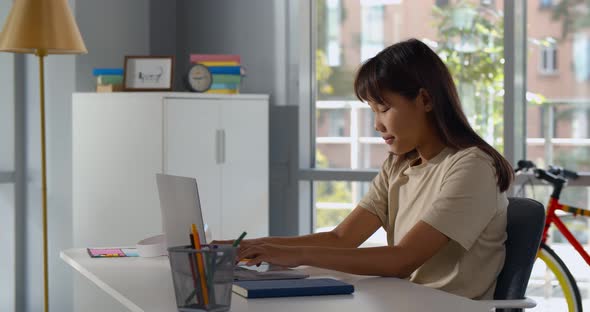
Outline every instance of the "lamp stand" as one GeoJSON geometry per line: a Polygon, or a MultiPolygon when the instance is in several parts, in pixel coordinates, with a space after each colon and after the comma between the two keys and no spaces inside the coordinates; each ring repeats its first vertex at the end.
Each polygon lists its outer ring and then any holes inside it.
{"type": "Polygon", "coordinates": [[[37,49],[35,54],[39,59],[40,94],[40,113],[41,143],[41,162],[42,196],[42,220],[43,242],[43,260],[44,294],[44,311],[49,312],[48,276],[48,264],[47,221],[47,193],[46,170],[46,150],[45,127],[45,100],[44,95],[45,91],[44,80],[44,58],[47,54],[47,51],[42,49],[37,49]]]}

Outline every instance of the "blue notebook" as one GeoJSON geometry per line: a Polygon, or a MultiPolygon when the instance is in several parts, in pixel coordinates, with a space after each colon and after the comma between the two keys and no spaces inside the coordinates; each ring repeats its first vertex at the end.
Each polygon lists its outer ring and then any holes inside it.
{"type": "Polygon", "coordinates": [[[233,285],[233,292],[247,298],[289,297],[294,296],[308,296],[325,295],[350,294],[354,292],[354,286],[334,279],[326,278],[318,279],[275,280],[243,281],[235,281],[233,285]]]}

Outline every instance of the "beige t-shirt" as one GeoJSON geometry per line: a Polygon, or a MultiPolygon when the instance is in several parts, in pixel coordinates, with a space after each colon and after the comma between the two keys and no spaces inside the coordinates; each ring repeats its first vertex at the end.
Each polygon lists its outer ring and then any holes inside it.
{"type": "Polygon", "coordinates": [[[500,193],[491,157],[477,147],[473,147],[457,151],[447,147],[428,162],[413,166],[416,161],[406,161],[396,168],[393,164],[394,156],[390,156],[384,163],[380,172],[373,181],[369,191],[358,204],[379,217],[387,233],[388,245],[393,246],[399,243],[409,230],[420,221],[424,221],[450,238],[450,242],[409,276],[411,281],[473,299],[492,299],[498,275],[504,263],[506,232],[506,212],[508,201],[505,193],[500,193]]]}

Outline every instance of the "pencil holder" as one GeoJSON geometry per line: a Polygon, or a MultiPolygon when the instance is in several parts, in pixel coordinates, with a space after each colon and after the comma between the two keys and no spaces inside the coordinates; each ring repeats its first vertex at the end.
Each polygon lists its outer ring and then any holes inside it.
{"type": "Polygon", "coordinates": [[[228,245],[226,246],[215,246],[215,248],[206,246],[200,249],[193,249],[185,246],[168,248],[169,257],[178,311],[229,311],[231,303],[232,287],[234,275],[236,248],[228,245]]]}

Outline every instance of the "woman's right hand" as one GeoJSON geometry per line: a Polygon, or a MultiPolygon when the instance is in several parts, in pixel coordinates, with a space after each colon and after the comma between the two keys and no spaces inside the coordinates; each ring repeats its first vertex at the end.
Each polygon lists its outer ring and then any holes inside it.
{"type": "MultiPolygon", "coordinates": [[[[239,245],[240,247],[244,247],[264,243],[264,238],[258,238],[254,239],[245,239],[241,241],[239,245]]],[[[233,244],[235,240],[215,240],[210,243],[212,245],[231,245],[233,244]]]]}
{"type": "MultiPolygon", "coordinates": [[[[238,247],[238,253],[253,246],[263,244],[264,242],[264,238],[257,238],[255,239],[245,239],[241,241],[238,247]]],[[[221,240],[215,241],[216,240],[212,241],[210,245],[233,245],[233,244],[235,240],[221,240]]],[[[236,264],[240,262],[242,260],[250,261],[252,259],[240,259],[238,255],[239,254],[236,254],[236,258],[235,260],[236,264]]]]}

